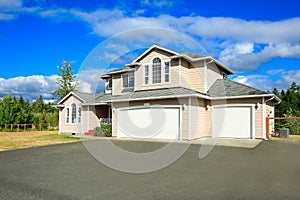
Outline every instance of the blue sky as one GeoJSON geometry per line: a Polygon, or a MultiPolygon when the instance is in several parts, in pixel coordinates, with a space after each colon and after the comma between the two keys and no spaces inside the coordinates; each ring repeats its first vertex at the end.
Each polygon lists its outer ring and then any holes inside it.
{"type": "MultiPolygon", "coordinates": [[[[182,46],[173,43],[177,39],[182,33],[204,48],[194,49],[190,47],[191,52],[210,54],[235,71],[236,73],[231,79],[265,90],[271,90],[275,87],[282,89],[287,88],[294,80],[300,86],[300,2],[296,0],[283,0],[269,1],[247,0],[243,1],[237,0],[184,1],[150,0],[130,1],[126,0],[112,1],[102,1],[92,0],[86,1],[72,0],[0,0],[0,96],[11,94],[24,96],[31,99],[43,95],[45,99],[52,99],[51,93],[55,88],[55,83],[58,72],[57,66],[61,64],[62,60],[66,60],[71,63],[81,83],[81,89],[87,92],[95,92],[94,85],[99,83],[99,76],[106,68],[90,62],[92,55],[99,53],[95,47],[102,50],[104,61],[98,58],[98,62],[107,63],[121,54],[156,43],[178,51],[182,46]],[[117,41],[115,35],[121,33],[122,39],[117,41]],[[104,46],[114,50],[114,52],[103,50],[104,46]]],[[[182,39],[181,43],[187,44],[182,39]]],[[[121,64],[122,59],[118,59],[121,64]]]]}

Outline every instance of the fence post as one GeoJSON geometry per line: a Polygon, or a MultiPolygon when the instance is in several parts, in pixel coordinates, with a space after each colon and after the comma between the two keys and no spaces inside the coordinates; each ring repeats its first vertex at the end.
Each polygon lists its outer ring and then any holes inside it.
{"type": "Polygon", "coordinates": [[[269,139],[270,138],[269,125],[269,117],[266,117],[266,138],[269,139]]]}
{"type": "Polygon", "coordinates": [[[11,128],[11,132],[13,129],[13,124],[10,124],[11,128]]]}
{"type": "Polygon", "coordinates": [[[26,124],[24,124],[24,130],[26,133],[26,124]]]}
{"type": "Polygon", "coordinates": [[[17,124],[17,132],[19,132],[19,124],[17,124]]]}

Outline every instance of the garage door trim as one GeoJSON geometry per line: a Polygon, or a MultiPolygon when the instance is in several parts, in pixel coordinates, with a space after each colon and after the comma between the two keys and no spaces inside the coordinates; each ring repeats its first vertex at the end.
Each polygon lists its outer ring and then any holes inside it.
{"type": "MultiPolygon", "coordinates": [[[[251,111],[251,123],[252,121],[251,126],[251,139],[255,139],[256,132],[255,131],[255,104],[227,104],[223,105],[216,105],[212,106],[212,123],[214,119],[213,112],[214,114],[214,109],[217,108],[223,108],[238,107],[236,108],[241,107],[248,107],[252,109],[250,109],[251,111]]],[[[213,138],[213,135],[212,136],[213,138]]]]}
{"type": "MultiPolygon", "coordinates": [[[[119,111],[126,110],[142,109],[157,108],[171,108],[175,109],[177,108],[179,112],[179,117],[178,122],[179,120],[178,129],[178,140],[181,141],[182,141],[182,105],[145,105],[141,106],[133,106],[118,108],[116,109],[117,115],[117,122],[119,119],[118,115],[119,111]]],[[[119,131],[117,127],[117,129],[117,136],[118,138],[118,133],[119,131]]]]}

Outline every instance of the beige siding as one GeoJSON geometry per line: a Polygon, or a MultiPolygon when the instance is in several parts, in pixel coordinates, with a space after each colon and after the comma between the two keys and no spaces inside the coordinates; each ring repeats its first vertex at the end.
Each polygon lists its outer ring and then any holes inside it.
{"type": "Polygon", "coordinates": [[[151,63],[152,59],[156,57],[158,57],[162,59],[163,60],[169,60],[169,57],[173,55],[173,54],[163,51],[159,49],[153,49],[153,50],[149,52],[137,61],[138,62],[143,63],[141,64],[151,63]]]}
{"type": "Polygon", "coordinates": [[[170,56],[172,55],[168,53],[160,50],[155,49],[149,53],[140,60],[140,62],[142,65],[137,67],[136,69],[135,76],[135,91],[142,90],[158,89],[165,88],[174,87],[178,87],[179,85],[179,66],[175,65],[178,61],[178,60],[174,62],[173,61],[171,62],[170,71],[170,81],[166,83],[154,84],[145,85],[144,82],[144,65],[147,64],[151,67],[152,59],[156,57],[158,57],[163,60],[162,61],[162,62],[166,61],[170,61],[169,55],[170,56]]]}
{"type": "Polygon", "coordinates": [[[193,65],[189,64],[186,60],[182,59],[181,79],[181,86],[187,88],[195,90],[199,92],[204,92],[204,72],[203,61],[201,61],[193,63],[193,65]]]}
{"type": "MultiPolygon", "coordinates": [[[[207,70],[207,89],[206,87],[207,91],[214,83],[217,79],[221,79],[223,78],[222,71],[219,70],[215,63],[210,63],[209,65],[208,63],[207,70]]],[[[204,92],[206,92],[205,90],[204,92]]]]}
{"type": "MultiPolygon", "coordinates": [[[[81,133],[82,131],[82,123],[78,124],[70,123],[66,123],[66,108],[68,108],[70,109],[70,113],[72,112],[71,108],[71,104],[75,103],[76,105],[77,110],[79,108],[77,107],[82,105],[81,104],[82,102],[77,98],[73,96],[71,96],[63,102],[64,106],[65,106],[64,108],[60,110],[60,116],[61,118],[59,120],[60,124],[60,128],[59,133],[81,133]]],[[[71,115],[69,119],[71,122],[71,115]]],[[[76,115],[77,113],[77,111],[76,110],[76,115]]]]}
{"type": "Polygon", "coordinates": [[[119,74],[115,75],[113,75],[113,81],[112,85],[113,87],[112,91],[112,95],[118,95],[122,94],[122,86],[121,75],[119,74]]]}

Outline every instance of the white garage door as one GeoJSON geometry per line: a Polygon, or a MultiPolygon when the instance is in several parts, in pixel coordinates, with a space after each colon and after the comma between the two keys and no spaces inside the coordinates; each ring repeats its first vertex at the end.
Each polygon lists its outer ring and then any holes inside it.
{"type": "Polygon", "coordinates": [[[212,136],[215,137],[221,137],[242,138],[252,138],[253,120],[252,106],[245,106],[241,107],[237,106],[233,106],[231,107],[214,107],[213,110],[212,132],[212,136]]]}
{"type": "Polygon", "coordinates": [[[151,107],[145,107],[131,108],[121,109],[117,110],[118,126],[117,137],[138,138],[149,138],[172,139],[179,139],[180,123],[180,107],[151,107]]]}

